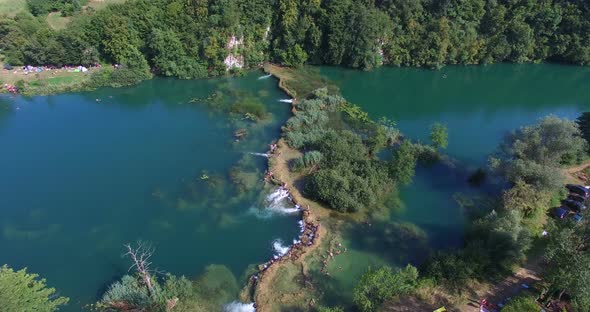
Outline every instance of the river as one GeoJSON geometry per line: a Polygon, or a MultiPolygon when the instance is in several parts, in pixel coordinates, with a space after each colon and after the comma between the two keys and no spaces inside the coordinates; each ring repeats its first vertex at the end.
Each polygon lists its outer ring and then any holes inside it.
{"type": "Polygon", "coordinates": [[[413,183],[409,186],[401,188],[398,200],[388,204],[390,213],[384,221],[378,221],[370,227],[354,228],[348,231],[344,244],[350,247],[346,256],[339,257],[331,264],[332,282],[325,289],[329,304],[349,304],[353,287],[368,265],[375,267],[382,265],[402,266],[408,263],[419,264],[430,251],[441,248],[455,248],[461,245],[467,210],[459,205],[456,199],[466,195],[475,198],[496,193],[497,187],[472,187],[466,179],[478,168],[487,166],[488,157],[494,152],[506,134],[522,126],[533,124],[540,118],[550,114],[571,119],[590,109],[590,68],[547,64],[533,65],[498,64],[485,66],[448,66],[440,70],[384,67],[373,71],[365,72],[333,67],[322,67],[321,73],[334,82],[347,100],[361,107],[374,119],[385,117],[395,122],[405,136],[413,140],[429,143],[430,126],[437,121],[448,127],[449,143],[445,152],[453,161],[454,166],[438,165],[419,165],[413,183]]]}
{"type": "MultiPolygon", "coordinates": [[[[266,158],[248,153],[264,153],[271,141],[279,136],[281,126],[290,114],[290,105],[278,101],[286,96],[279,90],[275,78],[259,79],[260,73],[250,73],[246,77],[188,81],[157,78],[134,87],[42,97],[0,97],[0,206],[2,213],[0,220],[0,262],[41,274],[60,294],[72,298],[67,311],[80,311],[80,306],[95,301],[111,282],[127,272],[129,261],[122,257],[123,244],[140,240],[150,241],[156,249],[153,262],[162,271],[196,277],[211,263],[226,266],[240,284],[249,265],[262,263],[274,254],[273,243],[278,239],[288,243],[298,234],[297,214],[267,213],[265,198],[271,190],[263,189],[260,181],[266,165],[266,158]],[[216,90],[223,94],[225,101],[250,101],[262,103],[271,116],[258,124],[227,115],[201,103],[216,90]],[[233,131],[244,127],[249,130],[246,139],[235,143],[233,131]],[[231,181],[240,181],[241,188],[231,181]]],[[[431,250],[461,246],[465,212],[453,198],[458,193],[473,195],[488,191],[468,185],[466,178],[475,169],[482,166],[507,132],[549,114],[573,119],[590,107],[590,68],[552,65],[501,65],[488,66],[450,66],[437,71],[403,68],[382,68],[369,73],[323,66],[321,72],[336,83],[345,97],[377,118],[384,116],[394,120],[405,136],[428,143],[429,126],[434,122],[443,122],[449,129],[449,145],[446,152],[457,166],[419,166],[413,184],[402,189],[387,205],[390,209],[371,226],[348,229],[343,243],[350,250],[330,264],[332,278],[325,280],[326,303],[348,304],[353,286],[369,264],[401,266],[409,262],[418,264],[431,250]]]]}
{"type": "MultiPolygon", "coordinates": [[[[0,101],[0,205],[2,213],[0,220],[0,262],[19,268],[25,267],[47,279],[49,285],[58,289],[60,294],[71,298],[67,311],[80,311],[82,305],[94,302],[109,284],[126,273],[130,265],[129,259],[123,258],[123,245],[141,240],[151,243],[155,249],[153,264],[161,271],[195,278],[209,264],[226,265],[242,287],[242,278],[248,266],[263,263],[274,255],[273,242],[278,239],[288,244],[298,235],[298,214],[270,213],[263,209],[267,204],[263,197],[271,190],[262,190],[262,178],[268,159],[248,153],[266,153],[269,143],[279,135],[281,126],[290,115],[290,105],[277,101],[285,96],[278,88],[275,78],[259,80],[260,72],[238,78],[188,81],[155,79],[130,88],[114,89],[109,88],[91,92],[28,98],[3,96],[0,101]],[[198,103],[189,103],[192,98],[205,98],[220,89],[226,101],[260,101],[272,116],[258,124],[229,117],[198,103]],[[239,191],[230,178],[233,166],[239,166],[246,190],[239,191]],[[235,143],[233,131],[244,127],[248,128],[248,137],[235,143]]],[[[231,294],[237,297],[237,288],[231,294]]]]}

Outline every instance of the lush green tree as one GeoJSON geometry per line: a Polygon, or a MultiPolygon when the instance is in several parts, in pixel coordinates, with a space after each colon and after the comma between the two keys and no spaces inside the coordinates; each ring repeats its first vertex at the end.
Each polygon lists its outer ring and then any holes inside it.
{"type": "Polygon", "coordinates": [[[393,156],[389,163],[389,167],[390,175],[399,183],[403,185],[407,185],[411,183],[413,178],[415,174],[415,168],[417,159],[416,156],[415,151],[412,145],[408,140],[404,140],[396,150],[394,151],[393,156]]]}
{"type": "Polygon", "coordinates": [[[587,143],[581,136],[581,132],[575,122],[553,116],[544,117],[537,125],[524,127],[508,136],[501,146],[501,153],[499,158],[492,158],[491,163],[492,167],[505,175],[508,180],[514,183],[520,180],[544,191],[553,191],[562,187],[564,178],[559,167],[562,165],[575,163],[583,159],[587,148],[587,143]]]}
{"type": "Polygon", "coordinates": [[[26,273],[26,269],[15,271],[4,264],[0,269],[0,307],[6,311],[41,312],[48,312],[57,311],[59,308],[67,303],[69,299],[65,297],[57,296],[55,288],[47,288],[45,279],[39,279],[37,274],[26,273]]]}
{"type": "Polygon", "coordinates": [[[534,215],[547,210],[551,199],[551,193],[537,191],[534,186],[527,184],[522,180],[518,180],[513,187],[507,190],[503,194],[503,205],[505,209],[518,211],[525,217],[530,217],[534,215]]]}
{"type": "Polygon", "coordinates": [[[434,123],[431,127],[431,131],[430,138],[434,147],[437,148],[446,148],[448,145],[448,131],[446,126],[440,123],[434,123]]]}
{"type": "Polygon", "coordinates": [[[384,267],[377,269],[369,269],[361,278],[358,283],[353,292],[353,301],[362,312],[377,311],[380,306],[383,302],[396,296],[407,294],[417,286],[418,270],[414,267],[409,265],[404,268],[396,271],[388,267],[384,267]]]}
{"type": "Polygon", "coordinates": [[[522,296],[522,295],[511,299],[502,309],[503,312],[538,312],[542,308],[538,305],[534,296],[522,296]]]}
{"type": "Polygon", "coordinates": [[[590,112],[584,112],[576,119],[576,123],[577,123],[580,130],[582,136],[586,141],[587,143],[590,142],[590,112]]]}
{"type": "Polygon", "coordinates": [[[571,224],[574,222],[553,222],[549,230],[549,242],[545,250],[544,258],[548,263],[547,269],[544,274],[544,278],[554,289],[559,290],[559,299],[566,292],[572,297],[572,301],[579,311],[584,311],[590,309],[590,288],[588,284],[590,281],[590,252],[587,250],[590,242],[590,230],[588,226],[587,213],[585,213],[585,218],[580,222],[583,224],[571,224]]]}

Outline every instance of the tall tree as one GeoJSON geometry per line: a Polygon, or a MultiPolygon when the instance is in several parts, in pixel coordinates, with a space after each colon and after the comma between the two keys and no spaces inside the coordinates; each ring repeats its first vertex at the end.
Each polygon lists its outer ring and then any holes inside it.
{"type": "Polygon", "coordinates": [[[45,279],[40,279],[37,274],[26,273],[26,269],[15,271],[4,264],[0,269],[0,309],[3,311],[42,312],[49,312],[56,311],[62,306],[68,303],[68,298],[56,295],[56,289],[47,287],[45,279]]]}

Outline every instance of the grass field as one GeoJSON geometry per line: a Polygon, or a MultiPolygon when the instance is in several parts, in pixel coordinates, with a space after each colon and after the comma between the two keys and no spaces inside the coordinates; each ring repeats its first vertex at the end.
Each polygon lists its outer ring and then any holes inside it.
{"type": "Polygon", "coordinates": [[[0,14],[6,14],[10,16],[14,16],[17,13],[21,11],[25,11],[27,9],[26,6],[26,0],[0,0],[0,14]]]}
{"type": "Polygon", "coordinates": [[[62,17],[60,12],[51,12],[53,13],[49,13],[46,19],[47,22],[50,27],[56,30],[60,30],[65,28],[70,21],[72,17],[62,17]]]}

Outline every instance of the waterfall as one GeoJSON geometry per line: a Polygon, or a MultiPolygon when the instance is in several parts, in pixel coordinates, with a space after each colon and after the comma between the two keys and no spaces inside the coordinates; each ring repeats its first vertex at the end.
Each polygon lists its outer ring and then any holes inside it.
{"type": "Polygon", "coordinates": [[[258,80],[266,79],[272,76],[272,74],[268,74],[266,75],[265,75],[258,77],[258,80]]]}
{"type": "Polygon", "coordinates": [[[267,154],[263,153],[259,153],[249,152],[248,154],[256,156],[259,156],[268,158],[270,156],[267,154]]]}
{"type": "Polygon", "coordinates": [[[287,215],[294,214],[300,212],[300,205],[295,205],[291,202],[290,195],[287,189],[280,187],[274,191],[266,196],[264,200],[264,208],[251,207],[249,212],[260,218],[264,219],[269,218],[276,214],[283,215],[287,215]]]}
{"type": "Polygon", "coordinates": [[[234,301],[223,306],[222,312],[255,312],[256,310],[254,306],[254,303],[243,303],[235,301],[234,301]]]}
{"type": "Polygon", "coordinates": [[[280,239],[275,239],[272,244],[274,252],[275,252],[275,258],[281,257],[288,253],[288,252],[290,248],[289,246],[285,246],[282,240],[280,239]]]}

